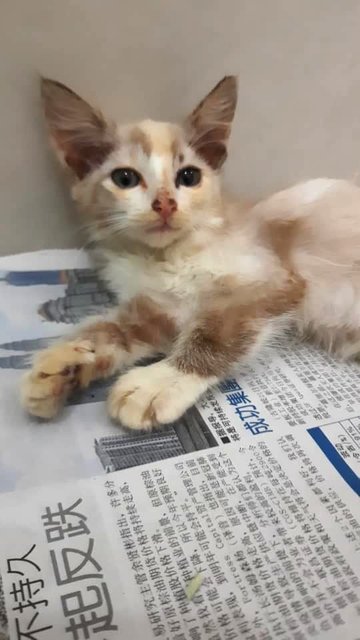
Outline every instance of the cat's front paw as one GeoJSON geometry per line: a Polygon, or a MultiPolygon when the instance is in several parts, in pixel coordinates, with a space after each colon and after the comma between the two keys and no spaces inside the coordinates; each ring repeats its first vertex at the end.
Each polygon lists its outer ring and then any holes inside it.
{"type": "Polygon", "coordinates": [[[165,361],[145,367],[136,367],[119,379],[111,390],[108,401],[108,408],[111,417],[125,426],[132,429],[145,430],[171,423],[180,418],[187,409],[193,405],[208,386],[208,381],[193,374],[185,374],[165,361]]]}
{"type": "Polygon", "coordinates": [[[70,393],[77,387],[86,386],[91,377],[91,372],[95,358],[93,346],[89,341],[78,340],[70,342],[60,343],[42,352],[36,356],[32,369],[25,375],[22,383],[21,392],[22,403],[27,412],[37,417],[45,419],[51,419],[60,411],[70,393]]]}

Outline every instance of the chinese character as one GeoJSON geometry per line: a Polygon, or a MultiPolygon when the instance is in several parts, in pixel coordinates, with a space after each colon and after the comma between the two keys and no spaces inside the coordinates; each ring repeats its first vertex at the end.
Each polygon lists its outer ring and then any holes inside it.
{"type": "Polygon", "coordinates": [[[100,586],[96,585],[86,587],[88,593],[92,592],[95,597],[93,601],[86,604],[83,595],[82,591],[77,591],[61,596],[61,600],[64,614],[69,620],[69,625],[65,628],[66,632],[71,632],[74,640],[89,639],[90,637],[89,629],[96,633],[103,631],[110,631],[119,629],[117,625],[112,624],[113,614],[113,609],[110,597],[106,583],[102,582],[100,586]],[[101,613],[96,610],[101,608],[104,604],[105,611],[101,613]],[[79,632],[82,632],[81,636],[79,632]]]}
{"type": "Polygon", "coordinates": [[[25,608],[30,607],[36,609],[38,605],[42,604],[46,606],[48,605],[48,600],[42,600],[34,601],[31,599],[38,594],[40,590],[44,588],[44,581],[40,579],[38,580],[29,580],[28,578],[25,580],[20,580],[17,584],[13,583],[10,593],[17,604],[13,609],[15,611],[20,611],[21,614],[25,608]]]}
{"type": "Polygon", "coordinates": [[[235,411],[235,412],[240,418],[243,422],[253,417],[257,418],[259,417],[259,413],[255,405],[250,404],[243,407],[237,407],[235,411]]]}
{"type": "Polygon", "coordinates": [[[23,562],[32,565],[39,573],[41,569],[35,562],[34,562],[28,559],[28,555],[29,557],[37,545],[33,544],[29,551],[23,556],[20,558],[12,558],[7,560],[7,573],[10,574],[17,574],[23,576],[24,576],[24,572],[23,571],[19,571],[12,569],[12,563],[19,563],[23,562]]]}
{"type": "Polygon", "coordinates": [[[17,640],[23,640],[21,639],[30,640],[38,640],[38,634],[42,632],[53,628],[53,625],[49,625],[44,627],[32,628],[35,621],[39,614],[40,613],[36,612],[30,621],[25,631],[20,628],[20,624],[18,618],[15,619],[16,630],[17,636],[16,635],[17,640]]]}
{"type": "Polygon", "coordinates": [[[250,430],[253,436],[254,435],[259,435],[259,434],[272,432],[272,430],[269,426],[265,421],[264,419],[259,417],[253,420],[250,420],[244,423],[244,426],[246,430],[250,430]]]}
{"type": "Polygon", "coordinates": [[[241,388],[234,377],[233,378],[222,381],[218,386],[219,390],[223,393],[227,393],[233,391],[241,390],[241,388]]]}
{"type": "Polygon", "coordinates": [[[243,389],[238,389],[240,390],[232,393],[228,393],[226,397],[231,406],[237,406],[243,404],[249,404],[250,400],[243,389]]]}
{"type": "Polygon", "coordinates": [[[46,507],[46,511],[41,517],[46,528],[46,534],[48,542],[53,542],[63,540],[66,534],[69,537],[90,533],[85,521],[87,520],[86,516],[76,511],[75,510],[82,501],[80,497],[74,504],[67,508],[63,507],[62,503],[58,503],[57,511],[53,511],[48,507],[46,507]],[[68,524],[67,519],[72,520],[68,524]]]}
{"type": "Polygon", "coordinates": [[[61,576],[55,551],[50,549],[50,555],[57,584],[60,585],[66,584],[87,578],[103,578],[102,568],[98,562],[91,556],[94,545],[94,539],[89,537],[87,551],[71,548],[65,548],[61,549],[61,553],[63,564],[63,576],[61,576]],[[82,569],[89,563],[96,569],[98,573],[83,573],[82,569]],[[80,558],[78,564],[74,564],[78,555],[80,558]]]}

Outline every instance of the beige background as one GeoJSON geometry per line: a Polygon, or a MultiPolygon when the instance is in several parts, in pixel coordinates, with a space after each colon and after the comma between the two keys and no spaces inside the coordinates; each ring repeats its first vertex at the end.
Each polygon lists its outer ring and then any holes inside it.
{"type": "Polygon", "coordinates": [[[146,116],[162,119],[175,119],[181,116],[226,73],[237,73],[240,81],[239,107],[232,137],[230,160],[227,167],[227,179],[232,187],[247,194],[257,196],[304,178],[325,175],[351,177],[360,167],[360,0],[2,0],[0,14],[0,113],[1,117],[0,156],[0,254],[40,248],[73,246],[79,243],[72,209],[58,171],[47,148],[38,99],[38,73],[61,80],[114,116],[124,121],[146,116]]]}

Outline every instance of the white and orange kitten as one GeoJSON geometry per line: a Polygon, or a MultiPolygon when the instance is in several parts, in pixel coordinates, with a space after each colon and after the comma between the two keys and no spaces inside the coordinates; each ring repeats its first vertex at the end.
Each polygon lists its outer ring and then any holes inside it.
{"type": "Polygon", "coordinates": [[[108,399],[109,415],[129,428],[148,429],[177,420],[212,385],[228,374],[236,363],[249,356],[273,332],[292,323],[343,358],[360,354],[360,189],[345,181],[318,179],[287,189],[250,208],[230,199],[222,191],[220,170],[227,156],[227,144],[236,104],[236,78],[226,76],[180,126],[148,120],[127,126],[115,126],[64,85],[45,79],[41,86],[46,117],[54,150],[72,179],[71,192],[87,230],[102,275],[119,297],[119,306],[113,312],[79,327],[72,337],[38,354],[22,386],[23,404],[31,414],[50,419],[58,413],[73,390],[133,365],[142,357],[162,352],[166,358],[153,365],[132,368],[115,382],[108,399]]]}

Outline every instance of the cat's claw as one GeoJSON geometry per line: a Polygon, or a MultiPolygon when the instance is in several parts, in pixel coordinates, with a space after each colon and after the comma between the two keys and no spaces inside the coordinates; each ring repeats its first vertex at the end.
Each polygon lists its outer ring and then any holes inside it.
{"type": "Polygon", "coordinates": [[[23,405],[27,412],[37,417],[45,419],[51,419],[60,411],[69,395],[75,388],[86,386],[90,380],[95,356],[93,345],[89,341],[75,340],[70,342],[60,343],[47,349],[36,356],[31,370],[25,374],[22,384],[21,395],[23,405]]]}
{"type": "Polygon", "coordinates": [[[145,367],[137,367],[118,379],[111,391],[108,400],[108,409],[111,417],[125,427],[138,430],[147,430],[174,422],[181,417],[188,408],[193,405],[207,387],[206,381],[201,379],[197,376],[185,374],[164,361],[145,367]]]}

